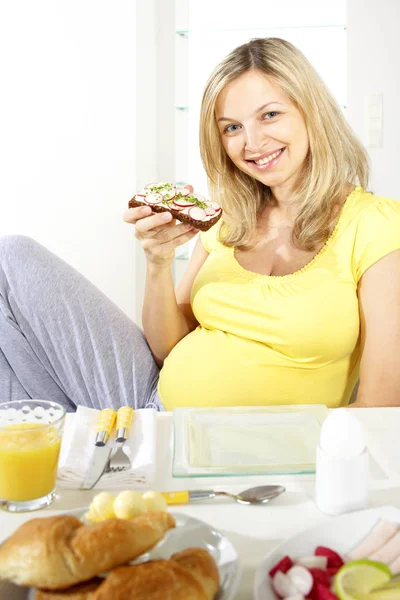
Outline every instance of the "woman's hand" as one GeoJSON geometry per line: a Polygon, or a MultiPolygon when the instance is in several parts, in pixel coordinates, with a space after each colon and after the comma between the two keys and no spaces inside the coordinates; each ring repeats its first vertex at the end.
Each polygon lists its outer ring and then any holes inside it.
{"type": "Polygon", "coordinates": [[[198,232],[198,230],[190,225],[178,222],[178,226],[169,212],[153,213],[150,206],[143,206],[128,209],[123,215],[123,219],[127,222],[135,225],[135,236],[140,242],[145,252],[148,264],[158,267],[166,268],[170,266],[175,256],[174,249],[193,239],[198,232]]]}

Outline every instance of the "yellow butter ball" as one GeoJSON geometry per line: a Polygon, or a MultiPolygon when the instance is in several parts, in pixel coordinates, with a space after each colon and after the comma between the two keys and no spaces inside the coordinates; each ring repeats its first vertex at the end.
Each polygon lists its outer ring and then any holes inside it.
{"type": "Polygon", "coordinates": [[[97,523],[103,520],[95,511],[91,505],[88,512],[84,515],[84,520],[89,523],[94,524],[92,523],[97,523]]]}
{"type": "Polygon", "coordinates": [[[140,493],[133,491],[124,491],[119,493],[114,502],[114,510],[116,518],[127,519],[132,519],[147,512],[145,503],[140,493]]]}
{"type": "Polygon", "coordinates": [[[143,500],[146,506],[148,512],[152,512],[165,511],[167,510],[167,503],[164,497],[161,493],[151,490],[150,490],[143,494],[143,500]]]}
{"type": "Polygon", "coordinates": [[[113,507],[115,499],[115,495],[107,492],[101,492],[94,497],[90,506],[89,512],[91,512],[98,516],[102,520],[115,517],[114,509],[113,507]]]}

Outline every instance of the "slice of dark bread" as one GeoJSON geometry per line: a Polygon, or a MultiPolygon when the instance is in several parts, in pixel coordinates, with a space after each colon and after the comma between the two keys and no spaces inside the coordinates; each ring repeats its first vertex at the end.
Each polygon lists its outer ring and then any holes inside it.
{"type": "Polygon", "coordinates": [[[160,183],[156,184],[149,184],[140,192],[135,195],[129,202],[130,208],[148,205],[152,208],[153,212],[170,212],[173,217],[184,223],[189,223],[201,231],[206,231],[212,227],[222,216],[222,210],[218,204],[190,191],[186,188],[170,183],[160,183]]]}

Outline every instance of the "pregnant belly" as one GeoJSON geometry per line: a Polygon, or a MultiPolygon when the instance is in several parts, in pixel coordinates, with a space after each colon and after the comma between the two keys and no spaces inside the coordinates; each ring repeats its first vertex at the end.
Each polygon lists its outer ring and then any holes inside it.
{"type": "MultiPolygon", "coordinates": [[[[159,394],[166,410],[181,406],[211,406],[230,405],[229,400],[232,396],[233,388],[231,383],[232,368],[241,370],[237,363],[240,356],[232,356],[232,349],[227,335],[219,331],[212,331],[198,328],[180,341],[167,358],[160,375],[159,394]]],[[[241,373],[235,377],[237,387],[237,380],[241,381],[247,391],[247,386],[244,382],[249,378],[249,374],[241,373]]]]}
{"type": "Polygon", "coordinates": [[[319,369],[302,368],[265,345],[216,330],[208,330],[200,327],[180,341],[167,358],[161,371],[158,391],[162,402],[167,411],[177,407],[251,406],[275,404],[324,403],[330,406],[338,406],[342,399],[347,382],[345,365],[332,365],[319,369]],[[330,389],[325,385],[327,378],[331,383],[330,389]]]}

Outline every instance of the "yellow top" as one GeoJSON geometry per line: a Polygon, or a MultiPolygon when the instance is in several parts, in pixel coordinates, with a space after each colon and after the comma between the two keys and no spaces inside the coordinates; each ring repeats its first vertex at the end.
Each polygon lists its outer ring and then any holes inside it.
{"type": "Polygon", "coordinates": [[[360,329],[357,284],[365,270],[388,253],[400,248],[400,202],[375,196],[358,186],[348,196],[334,231],[318,254],[302,269],[286,276],[266,276],[246,270],[235,260],[234,248],[229,248],[217,241],[218,224],[202,235],[202,241],[209,255],[193,284],[191,302],[199,326],[179,342],[168,356],[160,375],[159,394],[166,410],[184,406],[249,406],[253,405],[323,403],[330,407],[347,405],[358,376],[360,356],[360,329]]]}

